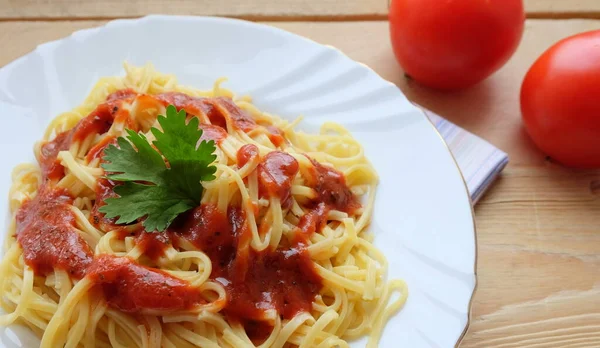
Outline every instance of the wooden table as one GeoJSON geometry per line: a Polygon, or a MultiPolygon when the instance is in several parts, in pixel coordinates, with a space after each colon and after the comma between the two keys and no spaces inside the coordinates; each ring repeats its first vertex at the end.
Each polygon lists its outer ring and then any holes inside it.
{"type": "Polygon", "coordinates": [[[478,288],[474,299],[472,325],[461,346],[467,347],[600,347],[600,170],[580,171],[568,170],[548,162],[525,135],[521,125],[518,98],[520,84],[528,68],[545,49],[560,39],[575,33],[600,28],[600,0],[525,0],[529,18],[521,47],[508,65],[486,82],[470,90],[451,94],[430,91],[407,81],[394,59],[388,39],[387,0],[171,0],[53,0],[0,0],[0,66],[30,51],[38,44],[65,36],[76,30],[101,25],[111,18],[140,16],[149,13],[223,15],[261,21],[339,48],[353,59],[366,63],[386,79],[395,82],[409,98],[443,115],[452,121],[490,141],[509,153],[511,161],[500,179],[475,209],[478,228],[478,288]]]}

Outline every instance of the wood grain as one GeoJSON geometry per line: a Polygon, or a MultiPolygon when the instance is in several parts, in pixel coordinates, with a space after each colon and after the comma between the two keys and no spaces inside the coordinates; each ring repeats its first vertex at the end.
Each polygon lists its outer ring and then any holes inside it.
{"type": "MultiPolygon", "coordinates": [[[[208,15],[226,16],[258,20],[359,20],[372,19],[385,20],[388,12],[388,0],[255,0],[251,1],[231,0],[130,0],[126,1],[116,0],[0,0],[0,19],[98,19],[143,16],[149,14],[208,15]]],[[[600,18],[600,0],[524,0],[526,9],[530,17],[583,17],[600,18]]]]}
{"type": "Polygon", "coordinates": [[[600,1],[594,0],[525,0],[526,9],[530,16],[543,17],[577,17],[600,18],[600,1]]]}
{"type": "Polygon", "coordinates": [[[478,228],[479,256],[478,273],[479,287],[475,299],[472,325],[461,347],[467,348],[486,347],[504,348],[515,347],[549,348],[558,347],[600,347],[600,227],[600,197],[593,190],[594,183],[600,179],[600,171],[574,172],[551,165],[539,166],[511,165],[475,211],[478,228]]]}
{"type": "MultiPolygon", "coordinates": [[[[541,348],[560,347],[600,347],[600,211],[600,170],[582,171],[568,170],[547,161],[544,154],[535,149],[522,130],[518,102],[519,87],[526,70],[544,50],[558,40],[578,32],[600,28],[599,20],[528,20],[522,45],[510,63],[486,82],[467,91],[456,93],[440,93],[425,89],[405,79],[392,54],[388,40],[387,23],[379,21],[322,23],[308,22],[277,22],[276,26],[337,47],[354,59],[366,63],[385,78],[397,84],[409,97],[490,141],[509,153],[512,162],[499,180],[475,209],[478,227],[479,257],[478,271],[479,285],[474,301],[472,326],[461,346],[467,348],[490,347],[502,348],[521,347],[541,348]]],[[[37,44],[65,36],[75,30],[100,25],[104,21],[81,21],[27,22],[16,21],[0,23],[0,45],[11,49],[0,50],[0,66],[33,49],[37,44]]]]}
{"type": "Polygon", "coordinates": [[[16,18],[20,19],[35,18],[60,18],[64,19],[136,17],[149,14],[212,15],[249,18],[254,19],[296,19],[300,17],[307,19],[330,18],[345,19],[371,19],[375,17],[379,18],[387,14],[387,0],[308,0],[304,1],[290,0],[255,0],[251,1],[229,0],[212,1],[208,0],[104,0],[100,1],[92,0],[0,0],[0,18],[16,18]]]}

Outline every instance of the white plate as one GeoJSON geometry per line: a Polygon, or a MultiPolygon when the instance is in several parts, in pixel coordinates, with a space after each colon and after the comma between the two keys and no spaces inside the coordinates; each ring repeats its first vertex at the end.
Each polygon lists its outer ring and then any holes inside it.
{"type": "MultiPolygon", "coordinates": [[[[404,309],[387,324],[380,347],[454,347],[468,326],[470,305],[476,282],[475,270],[476,248],[472,211],[464,182],[453,158],[439,134],[425,116],[408,101],[395,85],[384,80],[367,67],[351,60],[337,50],[272,27],[231,19],[194,17],[150,16],[141,19],[113,21],[100,28],[79,31],[64,39],[44,44],[0,70],[0,114],[4,125],[0,129],[2,168],[0,175],[0,211],[6,212],[11,168],[24,161],[33,161],[32,147],[52,117],[79,104],[99,77],[121,74],[124,59],[139,66],[151,60],[160,72],[175,74],[181,83],[201,88],[210,88],[215,79],[225,76],[230,79],[225,85],[237,93],[251,95],[259,108],[291,120],[300,114],[306,116],[301,128],[314,133],[325,120],[339,122],[348,128],[361,143],[380,176],[372,228],[375,234],[375,243],[386,255],[390,264],[390,277],[406,279],[411,293],[404,309]]],[[[9,328],[0,335],[0,342],[6,346],[35,346],[37,341],[31,332],[9,328]]],[[[363,347],[365,340],[354,343],[353,347],[363,347]]],[[[3,226],[8,224],[5,212],[3,226]]]]}

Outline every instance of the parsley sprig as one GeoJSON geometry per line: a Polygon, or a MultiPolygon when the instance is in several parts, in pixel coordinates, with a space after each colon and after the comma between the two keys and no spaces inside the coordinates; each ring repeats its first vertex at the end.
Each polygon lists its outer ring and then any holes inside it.
{"type": "Polygon", "coordinates": [[[216,158],[214,141],[203,141],[197,146],[202,134],[198,118],[193,117],[186,124],[186,113],[182,110],[178,112],[174,106],[169,105],[166,110],[166,116],[158,115],[158,122],[162,128],[162,132],[154,127],[150,130],[156,139],[151,145],[144,134],[127,129],[127,137],[118,137],[117,142],[118,146],[110,145],[104,152],[105,162],[102,166],[109,179],[124,182],[113,189],[119,197],[106,199],[99,211],[105,214],[108,219],[118,217],[117,224],[127,224],[144,217],[143,226],[147,232],[164,231],[178,215],[199,205],[203,189],[201,182],[214,180],[216,167],[212,165],[216,158]]]}

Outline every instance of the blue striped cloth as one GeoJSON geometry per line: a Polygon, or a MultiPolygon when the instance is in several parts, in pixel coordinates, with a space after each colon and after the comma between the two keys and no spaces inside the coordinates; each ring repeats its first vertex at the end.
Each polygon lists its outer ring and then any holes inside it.
{"type": "Polygon", "coordinates": [[[486,141],[448,121],[436,114],[419,106],[431,120],[447,143],[455,158],[462,172],[472,198],[473,204],[477,202],[498,176],[508,163],[508,155],[486,141]]]}

